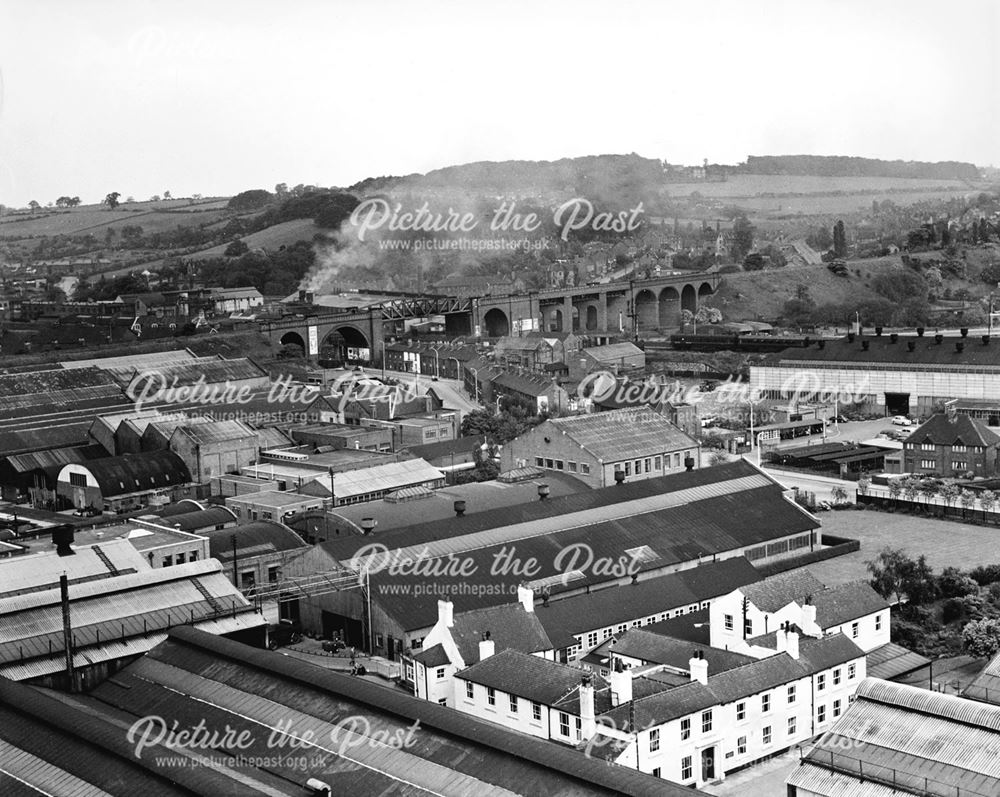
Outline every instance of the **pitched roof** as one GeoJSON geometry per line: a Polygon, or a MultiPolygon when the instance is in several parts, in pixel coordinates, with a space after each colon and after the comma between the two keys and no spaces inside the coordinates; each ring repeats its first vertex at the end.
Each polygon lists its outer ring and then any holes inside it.
{"type": "Polygon", "coordinates": [[[419,445],[411,445],[406,447],[408,451],[417,457],[428,461],[438,457],[447,456],[453,453],[467,453],[479,448],[483,444],[485,439],[483,436],[472,435],[438,442],[419,445]]]}
{"type": "Polygon", "coordinates": [[[640,408],[626,408],[599,413],[550,419],[534,430],[534,434],[544,434],[547,427],[556,433],[563,433],[597,458],[608,462],[645,456],[683,448],[697,448],[699,444],[659,414],[640,408]]]}
{"type": "Polygon", "coordinates": [[[190,439],[195,443],[201,445],[227,442],[250,438],[257,439],[257,433],[241,421],[235,420],[219,420],[195,424],[178,426],[174,433],[182,434],[190,439]]]}
{"type": "Polygon", "coordinates": [[[689,669],[689,661],[696,649],[702,652],[709,665],[709,672],[718,673],[752,663],[756,659],[746,655],[718,648],[696,646],[685,640],[669,637],[637,627],[631,628],[599,646],[598,651],[603,655],[614,654],[642,660],[642,662],[665,665],[684,670],[689,669]]]}
{"type": "MultiPolygon", "coordinates": [[[[868,651],[866,658],[866,674],[871,677],[890,680],[915,671],[931,664],[929,659],[892,642],[868,651]]],[[[971,694],[964,695],[973,699],[982,699],[981,697],[971,694]]],[[[1000,688],[996,694],[1000,698],[1000,688]]]]}
{"type": "Polygon", "coordinates": [[[985,447],[1000,444],[1000,437],[983,423],[965,414],[956,414],[951,418],[945,413],[937,413],[932,416],[906,438],[905,443],[919,444],[926,443],[942,446],[950,446],[958,444],[985,447]]]}
{"type": "Polygon", "coordinates": [[[971,366],[993,369],[1000,368],[1000,347],[995,339],[985,346],[978,338],[964,338],[953,336],[942,336],[942,343],[937,343],[934,336],[899,336],[895,344],[889,335],[878,336],[864,335],[855,337],[853,342],[846,337],[836,340],[824,340],[822,349],[818,343],[802,348],[791,348],[783,350],[777,357],[781,365],[800,367],[809,362],[828,364],[832,362],[844,362],[866,367],[876,365],[894,364],[904,371],[916,365],[971,366]],[[914,342],[914,351],[909,351],[909,342],[914,342]],[[956,343],[963,343],[962,351],[957,350],[956,343]],[[868,349],[862,348],[867,341],[868,349]]]}
{"type": "Polygon", "coordinates": [[[139,454],[125,454],[121,456],[92,460],[73,466],[84,468],[93,476],[105,498],[190,483],[191,476],[185,463],[178,455],[171,451],[153,451],[139,454]]]}
{"type": "Polygon", "coordinates": [[[479,642],[487,631],[494,642],[496,652],[512,649],[526,653],[534,653],[552,650],[553,646],[537,616],[532,612],[526,612],[519,602],[464,612],[453,615],[454,624],[449,631],[465,663],[471,663],[479,660],[479,642]]]}
{"type": "MultiPolygon", "coordinates": [[[[455,677],[549,706],[558,704],[579,688],[583,676],[589,672],[581,668],[555,662],[508,648],[457,673],[455,677]]],[[[607,683],[598,676],[593,678],[595,690],[607,687],[607,683]]]]}
{"type": "Polygon", "coordinates": [[[972,683],[963,691],[963,696],[973,700],[1000,705],[1000,653],[991,659],[972,683]]]}
{"type": "Polygon", "coordinates": [[[583,352],[600,362],[614,363],[624,358],[633,357],[639,355],[644,355],[644,351],[634,344],[629,342],[611,344],[595,347],[585,348],[583,352]]]}
{"type": "Polygon", "coordinates": [[[812,602],[816,609],[816,622],[821,628],[826,629],[889,608],[888,602],[872,588],[868,582],[860,581],[843,584],[812,593],[812,602]]]}
{"type": "Polygon", "coordinates": [[[769,613],[775,612],[792,602],[800,602],[807,597],[824,589],[824,585],[809,570],[794,570],[772,576],[741,588],[742,593],[761,611],[769,613]]]}
{"type": "Polygon", "coordinates": [[[553,639],[559,638],[646,617],[657,613],[701,603],[758,580],[761,576],[745,557],[733,557],[722,561],[704,563],[696,567],[645,579],[632,584],[606,588],[550,602],[548,606],[538,605],[536,609],[539,619],[553,639]]]}

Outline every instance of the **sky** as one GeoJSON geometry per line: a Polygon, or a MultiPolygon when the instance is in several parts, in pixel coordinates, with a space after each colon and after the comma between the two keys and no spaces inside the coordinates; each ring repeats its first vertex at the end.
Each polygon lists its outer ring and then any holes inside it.
{"type": "Polygon", "coordinates": [[[522,2],[250,0],[0,0],[0,204],[16,207],[69,195],[96,203],[112,190],[144,200],[155,194],[218,196],[284,183],[346,186],[370,176],[409,174],[476,160],[547,160],[591,154],[632,153],[680,164],[741,162],[750,154],[834,154],[908,160],[956,160],[1000,166],[1000,4],[994,0],[697,0],[646,0],[522,2]]]}

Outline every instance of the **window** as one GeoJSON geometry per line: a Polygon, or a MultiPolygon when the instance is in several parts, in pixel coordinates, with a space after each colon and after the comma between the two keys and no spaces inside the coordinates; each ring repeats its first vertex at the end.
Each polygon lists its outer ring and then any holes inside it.
{"type": "Polygon", "coordinates": [[[639,475],[643,472],[642,469],[642,460],[634,460],[635,475],[639,475]]]}
{"type": "Polygon", "coordinates": [[[586,475],[590,475],[590,465],[586,463],[580,463],[580,470],[581,474],[586,475]]]}
{"type": "Polygon", "coordinates": [[[487,687],[487,701],[489,706],[495,706],[496,700],[495,689],[492,687],[487,687]]]}
{"type": "Polygon", "coordinates": [[[852,663],[848,665],[848,680],[853,680],[856,676],[856,664],[852,663]]]}
{"type": "Polygon", "coordinates": [[[466,682],[466,697],[470,700],[474,698],[474,685],[470,682],[466,682]]]}
{"type": "Polygon", "coordinates": [[[558,470],[564,470],[564,461],[562,460],[555,460],[556,468],[558,470]]]}
{"type": "Polygon", "coordinates": [[[445,698],[441,698],[437,701],[439,705],[447,706],[447,699],[445,698]]]}
{"type": "Polygon", "coordinates": [[[436,669],[435,676],[437,680],[443,680],[445,677],[445,672],[446,672],[444,667],[440,667],[436,669]]]}
{"type": "Polygon", "coordinates": [[[747,638],[753,636],[753,624],[751,618],[747,617],[744,622],[744,631],[747,638]]]}
{"type": "Polygon", "coordinates": [[[924,443],[919,447],[924,451],[934,451],[935,447],[933,443],[924,443]]]}
{"type": "Polygon", "coordinates": [[[920,467],[923,469],[935,469],[937,465],[935,460],[922,459],[920,462],[920,467]]]}
{"type": "Polygon", "coordinates": [[[605,640],[609,639],[612,635],[612,629],[610,628],[604,628],[602,634],[602,638],[605,640]]]}
{"type": "Polygon", "coordinates": [[[796,732],[797,724],[797,718],[793,716],[788,718],[787,727],[788,725],[788,734],[793,736],[796,732]]]}
{"type": "Polygon", "coordinates": [[[536,702],[532,702],[532,717],[534,721],[541,721],[541,705],[536,702]]]}
{"type": "Polygon", "coordinates": [[[787,703],[790,705],[795,703],[797,695],[796,694],[796,684],[790,684],[787,689],[787,703]]]}
{"type": "Polygon", "coordinates": [[[747,736],[739,736],[737,742],[737,754],[742,755],[746,754],[747,748],[747,736]]]}
{"type": "Polygon", "coordinates": [[[422,648],[423,638],[418,638],[420,639],[415,639],[411,641],[410,647],[414,650],[418,650],[422,648]]]}
{"type": "Polygon", "coordinates": [[[594,648],[598,643],[598,632],[589,632],[587,636],[587,644],[588,648],[594,648]]]}
{"type": "Polygon", "coordinates": [[[173,555],[165,555],[163,558],[163,566],[168,567],[173,565],[173,555]]]}
{"type": "Polygon", "coordinates": [[[771,744],[772,738],[772,733],[771,726],[764,726],[762,730],[762,743],[765,745],[771,744]]]}
{"type": "Polygon", "coordinates": [[[629,462],[625,462],[624,465],[624,473],[626,477],[630,476],[631,474],[631,463],[629,462]]]}
{"type": "Polygon", "coordinates": [[[734,630],[734,619],[733,615],[725,614],[724,617],[724,624],[725,630],[730,632],[734,630]]]}
{"type": "Polygon", "coordinates": [[[771,697],[770,693],[766,693],[761,696],[761,709],[763,713],[768,713],[771,709],[771,697]]]}
{"type": "Polygon", "coordinates": [[[736,706],[736,717],[737,721],[744,721],[746,714],[746,706],[745,702],[739,702],[736,706]]]}
{"type": "Polygon", "coordinates": [[[839,717],[841,713],[841,708],[842,702],[839,698],[833,702],[832,707],[832,714],[833,718],[839,717]]]}
{"type": "Polygon", "coordinates": [[[277,583],[278,579],[279,570],[280,570],[279,566],[269,566],[268,569],[268,582],[272,584],[277,583]]]}
{"type": "Polygon", "coordinates": [[[673,466],[675,467],[679,467],[680,463],[680,454],[676,452],[673,456],[673,466]]]}
{"type": "Polygon", "coordinates": [[[836,686],[840,685],[841,681],[841,670],[842,669],[838,668],[833,670],[833,685],[836,686]]]}
{"type": "Polygon", "coordinates": [[[518,713],[518,697],[512,694],[511,693],[509,702],[510,706],[510,712],[514,714],[518,713]]]}
{"type": "Polygon", "coordinates": [[[691,779],[693,775],[693,761],[692,756],[686,756],[681,759],[681,780],[683,781],[691,779]]]}
{"type": "Polygon", "coordinates": [[[817,676],[817,691],[821,691],[825,690],[826,686],[826,673],[822,673],[817,676]]]}
{"type": "Polygon", "coordinates": [[[691,734],[691,722],[690,718],[684,718],[681,721],[680,729],[681,727],[681,740],[684,741],[689,739],[691,734]]]}
{"type": "Polygon", "coordinates": [[[702,721],[702,733],[709,733],[712,729],[712,722],[713,718],[711,709],[707,711],[703,712],[701,717],[702,721]]]}
{"type": "Polygon", "coordinates": [[[544,459],[541,457],[535,457],[535,463],[537,467],[544,467],[544,459]]]}
{"type": "Polygon", "coordinates": [[[966,446],[961,444],[954,444],[952,448],[953,453],[965,453],[967,450],[966,446]]]}
{"type": "Polygon", "coordinates": [[[657,767],[652,770],[652,774],[653,776],[658,778],[662,777],[661,772],[661,768],[657,767]]]}
{"type": "Polygon", "coordinates": [[[198,552],[196,551],[191,551],[189,554],[189,562],[193,562],[198,560],[198,552]]]}
{"type": "Polygon", "coordinates": [[[662,457],[658,456],[654,458],[654,469],[657,471],[661,470],[661,458],[662,457]]]}
{"type": "Polygon", "coordinates": [[[825,704],[820,704],[822,705],[817,706],[817,723],[824,723],[826,720],[826,708],[825,704]]]}
{"type": "Polygon", "coordinates": [[[567,461],[567,465],[569,472],[573,473],[577,473],[577,463],[573,461],[567,461]]]}
{"type": "Polygon", "coordinates": [[[875,630],[879,632],[882,628],[882,614],[877,614],[875,618],[875,630]]]}
{"type": "Polygon", "coordinates": [[[851,634],[852,638],[857,639],[859,635],[859,622],[853,622],[851,628],[851,634]]]}
{"type": "Polygon", "coordinates": [[[554,463],[552,459],[547,459],[545,460],[546,464],[546,468],[550,469],[554,469],[554,463]]]}
{"type": "Polygon", "coordinates": [[[69,475],[70,479],[70,485],[77,487],[86,487],[87,482],[86,479],[86,475],[81,473],[72,473],[72,471],[69,475]]]}
{"type": "Polygon", "coordinates": [[[660,746],[660,733],[658,728],[655,728],[650,731],[649,742],[649,752],[654,752],[659,750],[660,746]]]}
{"type": "Polygon", "coordinates": [[[185,553],[181,552],[183,553],[178,553],[176,556],[176,563],[179,565],[184,563],[185,561],[185,553]]]}
{"type": "Polygon", "coordinates": [[[957,461],[952,461],[952,469],[958,471],[963,471],[968,469],[967,462],[965,461],[957,461]]]}
{"type": "Polygon", "coordinates": [[[569,737],[569,719],[567,714],[563,712],[559,712],[559,728],[561,736],[569,737]]]}

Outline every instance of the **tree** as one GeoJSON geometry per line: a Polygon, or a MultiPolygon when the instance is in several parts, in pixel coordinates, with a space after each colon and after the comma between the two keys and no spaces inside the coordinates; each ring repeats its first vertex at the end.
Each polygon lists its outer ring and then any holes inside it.
{"type": "Polygon", "coordinates": [[[734,220],[733,227],[733,240],[731,252],[731,256],[735,262],[741,262],[753,248],[754,234],[754,228],[749,221],[746,216],[741,214],[734,220]]]}
{"type": "Polygon", "coordinates": [[[144,230],[140,225],[124,225],[121,229],[120,233],[123,241],[127,246],[134,247],[141,243],[144,230]]]}
{"type": "Polygon", "coordinates": [[[830,249],[833,244],[833,240],[829,228],[821,226],[813,229],[807,237],[805,242],[812,248],[821,252],[830,249]]]}
{"type": "Polygon", "coordinates": [[[245,242],[239,239],[234,239],[227,247],[224,252],[224,256],[229,257],[237,257],[249,252],[249,247],[245,242]]]}
{"type": "Polygon", "coordinates": [[[31,200],[28,204],[29,208],[33,211],[38,211],[41,207],[39,202],[35,200],[31,200]]]}
{"type": "Polygon", "coordinates": [[[978,658],[991,658],[1000,652],[1000,620],[993,618],[984,618],[967,623],[962,630],[963,647],[969,654],[978,658]]]}
{"type": "Polygon", "coordinates": [[[914,502],[918,493],[920,490],[920,483],[913,477],[904,479],[901,486],[904,500],[910,502],[914,502]]]}
{"type": "Polygon", "coordinates": [[[898,504],[898,500],[899,496],[902,491],[902,486],[899,479],[893,479],[889,481],[888,488],[888,492],[894,503],[894,506],[898,504]]]}
{"type": "Polygon", "coordinates": [[[780,268],[787,266],[787,258],[780,248],[772,244],[768,244],[762,251],[763,256],[768,259],[772,267],[780,268]]]}
{"type": "Polygon", "coordinates": [[[764,257],[759,253],[750,253],[744,258],[743,263],[744,268],[746,271],[763,270],[765,265],[764,257]]]}
{"type": "Polygon", "coordinates": [[[159,195],[154,195],[150,198],[149,202],[157,202],[161,201],[161,199],[159,195]]]}
{"type": "Polygon", "coordinates": [[[848,494],[844,487],[837,485],[832,489],[831,493],[834,503],[839,505],[848,502],[848,494]]]}
{"type": "Polygon", "coordinates": [[[252,189],[240,193],[230,199],[227,205],[228,208],[239,211],[245,211],[256,210],[264,207],[271,201],[272,195],[264,189],[252,189]]]}
{"type": "Polygon", "coordinates": [[[168,190],[164,192],[163,197],[166,200],[172,199],[171,192],[168,190]]]}
{"type": "Polygon", "coordinates": [[[871,484],[871,480],[868,474],[864,472],[858,480],[858,491],[862,496],[866,496],[869,490],[871,484]]]}
{"type": "Polygon", "coordinates": [[[962,508],[962,516],[965,517],[966,511],[974,506],[976,498],[974,493],[971,490],[961,489],[959,493],[959,498],[962,508]]]}
{"type": "Polygon", "coordinates": [[[833,231],[833,249],[834,253],[837,258],[846,258],[847,254],[847,243],[845,227],[843,220],[838,220],[834,226],[833,231]]]}
{"type": "Polygon", "coordinates": [[[56,201],[56,207],[62,208],[64,207],[68,207],[71,201],[71,198],[67,196],[60,196],[56,201]]]}
{"type": "Polygon", "coordinates": [[[988,518],[988,514],[992,512],[997,502],[997,494],[993,491],[989,490],[985,490],[980,493],[979,497],[980,505],[983,511],[983,518],[985,522],[988,518]]]}
{"type": "Polygon", "coordinates": [[[288,194],[288,188],[287,183],[282,182],[275,185],[274,192],[279,198],[284,198],[284,196],[288,194]]]}
{"type": "Polygon", "coordinates": [[[920,487],[920,493],[924,498],[925,506],[929,504],[932,499],[938,494],[938,489],[935,483],[930,480],[925,480],[920,487]]]}
{"type": "Polygon", "coordinates": [[[119,192],[115,191],[107,194],[105,199],[104,204],[108,205],[109,209],[114,210],[120,204],[119,199],[120,195],[121,196],[119,192]]]}
{"type": "Polygon", "coordinates": [[[940,495],[944,502],[946,507],[950,507],[959,497],[959,488],[953,483],[948,483],[941,487],[940,491],[940,495]]]}
{"type": "Polygon", "coordinates": [[[899,602],[903,578],[905,573],[912,568],[914,562],[900,549],[895,549],[885,546],[874,560],[867,561],[866,566],[871,576],[870,584],[885,600],[894,595],[899,602]]]}
{"type": "Polygon", "coordinates": [[[931,568],[927,563],[925,555],[921,555],[916,561],[911,561],[903,567],[900,573],[900,588],[907,595],[908,603],[915,606],[932,602],[937,596],[937,584],[931,568]]]}

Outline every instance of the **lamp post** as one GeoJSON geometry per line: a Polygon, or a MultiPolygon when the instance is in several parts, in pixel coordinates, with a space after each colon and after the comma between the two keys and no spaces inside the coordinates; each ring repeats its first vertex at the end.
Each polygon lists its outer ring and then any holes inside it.
{"type": "Polygon", "coordinates": [[[439,354],[439,350],[435,347],[431,347],[435,354],[435,377],[440,379],[439,354]]]}
{"type": "Polygon", "coordinates": [[[500,402],[505,397],[501,394],[498,394],[495,401],[497,415],[499,415],[501,410],[500,409],[500,402]]]}
{"type": "Polygon", "coordinates": [[[450,360],[454,360],[456,363],[456,379],[462,379],[462,368],[461,363],[458,358],[453,356],[450,356],[446,359],[450,360]]]}
{"type": "Polygon", "coordinates": [[[479,402],[478,374],[478,369],[474,368],[467,369],[473,373],[474,379],[475,403],[478,404],[479,402]]]}

